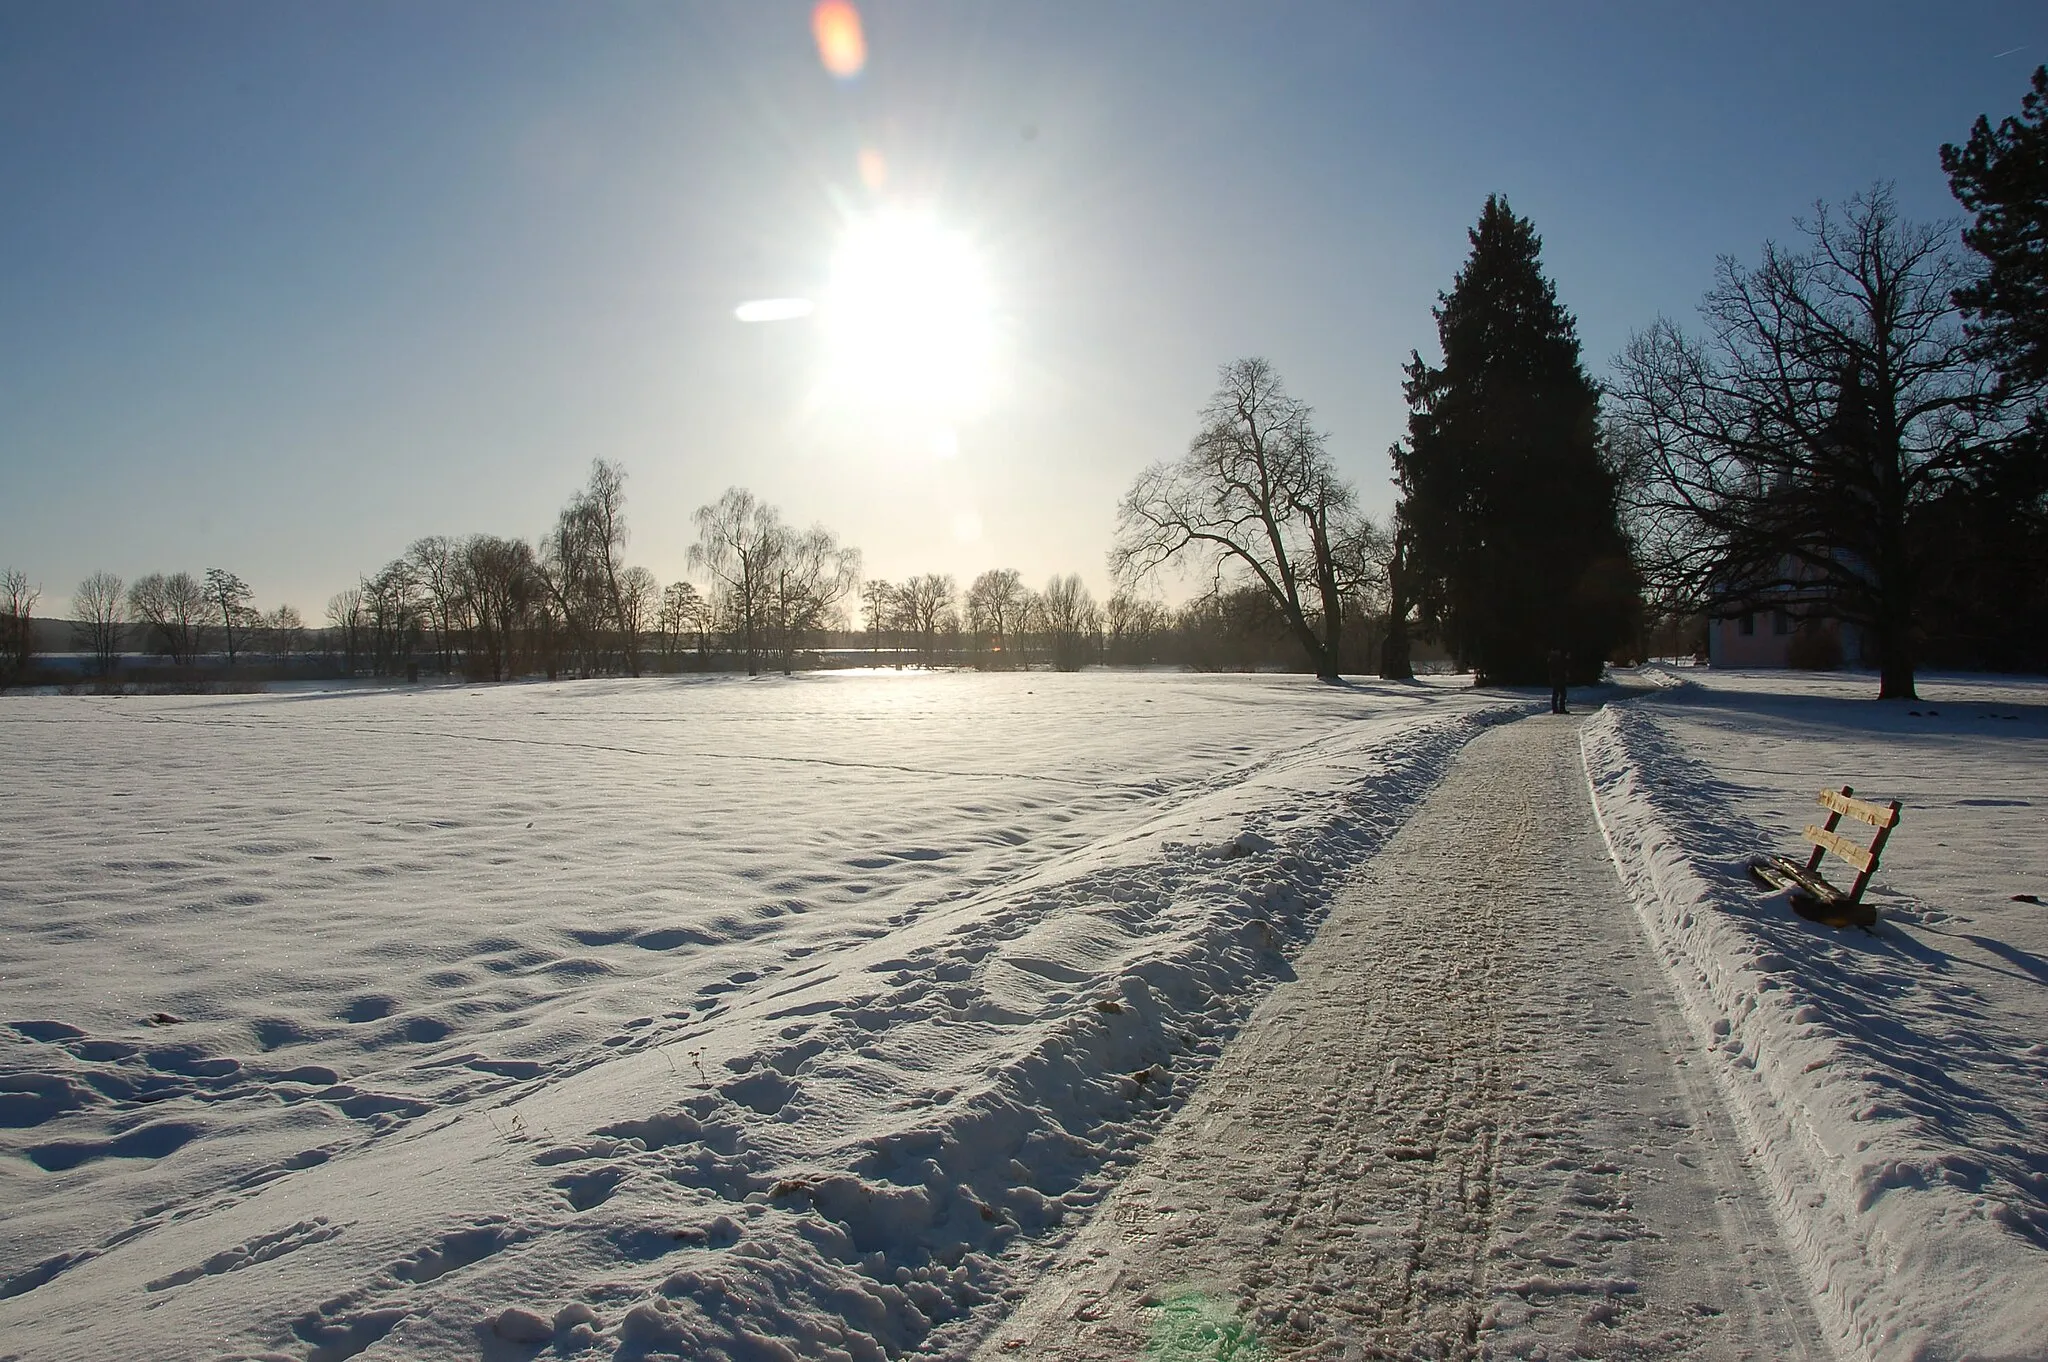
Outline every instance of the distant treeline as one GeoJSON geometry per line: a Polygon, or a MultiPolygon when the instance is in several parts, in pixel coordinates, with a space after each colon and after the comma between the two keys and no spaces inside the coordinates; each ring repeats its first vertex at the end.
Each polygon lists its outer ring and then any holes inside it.
{"type": "MultiPolygon", "coordinates": [[[[329,599],[323,623],[310,627],[291,606],[258,611],[247,583],[230,571],[152,573],[129,584],[109,572],[94,573],[74,592],[70,620],[33,619],[38,594],[19,571],[0,579],[7,619],[25,622],[10,634],[15,680],[331,677],[502,679],[855,665],[1077,669],[1092,665],[1170,666],[1201,670],[1302,670],[1308,663],[1270,594],[1254,586],[1223,586],[1175,608],[1130,590],[1099,604],[1078,575],[1056,576],[1035,590],[1012,568],[984,571],[963,590],[950,574],[930,573],[895,582],[859,578],[859,554],[821,525],[798,531],[744,489],[732,489],[692,517],[700,535],[688,554],[706,586],[683,580],[662,585],[650,571],[623,561],[628,540],[624,470],[601,459],[538,543],[484,534],[420,539],[395,560],[329,599]]],[[[1368,668],[1377,626],[1360,610],[1352,630],[1354,670],[1368,668]]]]}

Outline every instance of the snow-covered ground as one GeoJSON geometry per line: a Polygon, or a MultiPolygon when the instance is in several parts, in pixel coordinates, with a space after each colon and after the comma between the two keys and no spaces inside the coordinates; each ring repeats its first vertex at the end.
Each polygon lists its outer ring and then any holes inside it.
{"type": "Polygon", "coordinates": [[[1920,703],[1876,703],[1873,677],[1691,671],[1646,673],[1659,693],[1609,708],[1583,731],[1585,762],[1612,852],[1776,1200],[1781,1229],[1814,1289],[1817,1314],[1846,1353],[1877,1358],[2048,1358],[2048,908],[2013,896],[2048,898],[2048,682],[1983,678],[1924,677],[1920,703]],[[1869,895],[1881,913],[1876,933],[1838,932],[1800,920],[1743,874],[1758,852],[1801,852],[1800,828],[1823,817],[1815,792],[1840,785],[1906,806],[1869,895]]]}
{"type": "Polygon", "coordinates": [[[0,712],[0,1357],[528,1357],[545,1341],[561,1354],[875,1357],[968,1349],[1216,1055],[1347,877],[1382,844],[1474,731],[1531,703],[1439,685],[1324,687],[1293,677],[840,674],[744,681],[734,678],[165,699],[9,697],[0,712]]]}

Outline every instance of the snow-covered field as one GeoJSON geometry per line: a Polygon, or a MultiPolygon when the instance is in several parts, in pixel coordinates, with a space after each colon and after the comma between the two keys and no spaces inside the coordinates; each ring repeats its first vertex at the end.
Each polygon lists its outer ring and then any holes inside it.
{"type": "Polygon", "coordinates": [[[1921,703],[1875,704],[1873,677],[1689,672],[1645,675],[1668,689],[1609,709],[1585,728],[1583,749],[1602,821],[1617,862],[1776,1199],[1780,1226],[1815,1290],[1817,1313],[1846,1353],[1877,1358],[2048,1358],[2048,908],[2013,896],[2048,898],[2048,683],[1988,678],[1923,678],[1921,703]],[[1881,912],[1876,934],[1834,931],[1799,920],[1742,873],[1752,854],[1803,851],[1798,830],[1823,818],[1814,793],[1847,783],[1863,797],[1905,803],[1870,895],[1881,912]]]}
{"type": "MultiPolygon", "coordinates": [[[[7,698],[0,718],[0,1355],[14,1358],[531,1356],[544,1341],[561,1353],[849,1357],[966,1351],[1217,1053],[1351,871],[1374,853],[1476,728],[1533,706],[1448,685],[1326,687],[1290,677],[837,674],[175,699],[7,698]]],[[[1921,823],[1909,813],[1897,884],[1921,823]]]]}

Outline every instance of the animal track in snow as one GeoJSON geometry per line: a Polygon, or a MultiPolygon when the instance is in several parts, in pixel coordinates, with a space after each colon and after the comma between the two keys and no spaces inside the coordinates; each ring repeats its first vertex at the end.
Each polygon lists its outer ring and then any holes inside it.
{"type": "Polygon", "coordinates": [[[57,1254],[36,1263],[0,1283],[0,1301],[32,1291],[52,1280],[68,1269],[97,1255],[89,1251],[74,1251],[57,1254]]]}
{"type": "Polygon", "coordinates": [[[25,1152],[29,1160],[47,1172],[63,1172],[102,1158],[155,1159],[170,1155],[201,1134],[203,1128],[190,1122],[166,1121],[140,1126],[109,1140],[62,1140],[29,1147],[25,1152]]]}
{"type": "Polygon", "coordinates": [[[198,1264],[147,1282],[144,1289],[153,1292],[164,1291],[205,1276],[229,1273],[280,1257],[305,1246],[338,1236],[344,1232],[344,1226],[330,1224],[327,1217],[319,1216],[268,1234],[257,1236],[233,1248],[221,1251],[198,1264]]]}
{"type": "Polygon", "coordinates": [[[620,1168],[608,1166],[590,1172],[569,1174],[555,1180],[552,1185],[562,1191],[572,1208],[579,1212],[590,1210],[608,1200],[627,1176],[620,1168]]]}
{"type": "Polygon", "coordinates": [[[530,1237],[532,1231],[511,1226],[501,1217],[493,1217],[483,1222],[443,1236],[434,1244],[423,1248],[392,1266],[390,1275],[413,1285],[428,1283],[472,1265],[530,1237]]]}
{"type": "Polygon", "coordinates": [[[337,1298],[298,1317],[292,1324],[293,1334],[313,1347],[305,1362],[345,1362],[380,1341],[410,1313],[405,1307],[390,1307],[353,1312],[348,1298],[337,1298]]]}

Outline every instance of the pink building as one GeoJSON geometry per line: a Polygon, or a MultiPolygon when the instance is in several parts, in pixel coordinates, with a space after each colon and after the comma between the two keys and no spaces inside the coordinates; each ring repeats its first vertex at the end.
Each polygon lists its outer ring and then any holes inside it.
{"type": "Polygon", "coordinates": [[[1834,619],[1797,619],[1790,610],[1767,608],[1725,618],[1708,619],[1709,660],[1712,666],[1744,668],[1799,668],[1824,670],[1865,665],[1862,629],[1834,619]]]}

